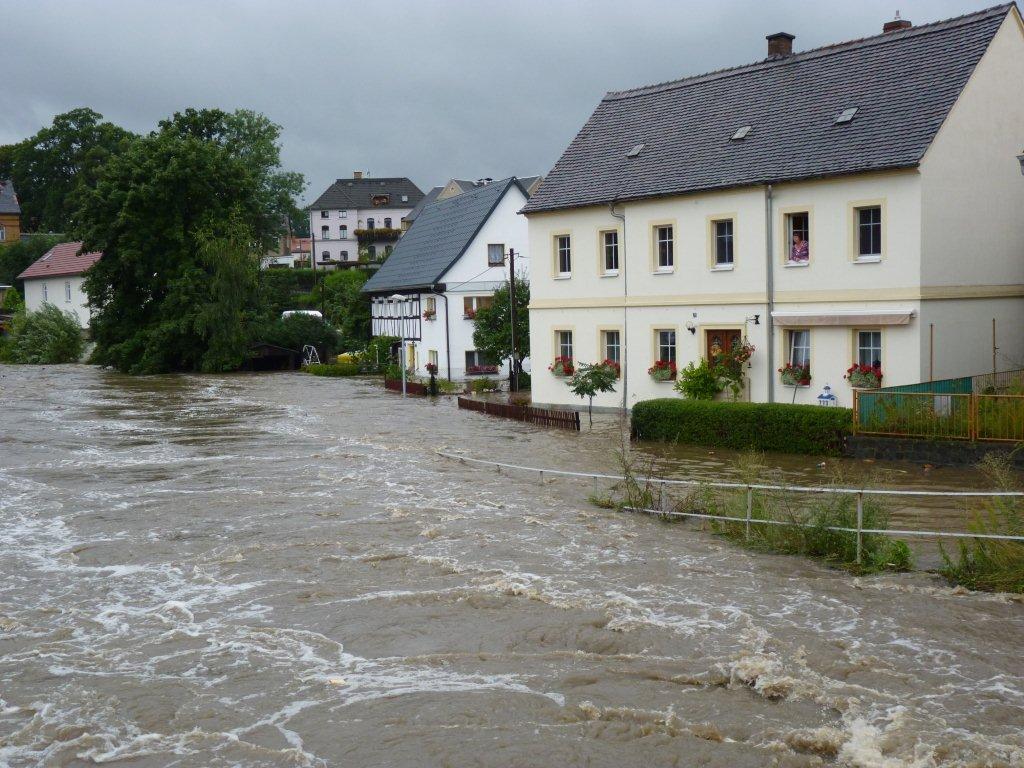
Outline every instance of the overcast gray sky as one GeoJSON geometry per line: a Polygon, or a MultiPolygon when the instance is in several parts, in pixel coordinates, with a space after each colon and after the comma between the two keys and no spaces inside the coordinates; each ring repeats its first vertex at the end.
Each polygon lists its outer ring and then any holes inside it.
{"type": "Polygon", "coordinates": [[[425,190],[452,177],[476,178],[546,173],[606,91],[641,85],[762,59],[766,52],[765,34],[783,30],[795,34],[797,50],[878,33],[896,11],[918,24],[996,4],[963,0],[858,0],[854,2],[761,2],[754,0],[709,3],[657,0],[508,0],[433,0],[376,2],[235,0],[0,0],[0,47],[4,84],[0,91],[0,144],[21,140],[67,109],[88,105],[116,123],[139,132],[150,130],[159,119],[185,107],[250,108],[264,113],[283,127],[284,165],[306,174],[308,201],[335,179],[361,168],[376,176],[408,176],[425,190]]]}

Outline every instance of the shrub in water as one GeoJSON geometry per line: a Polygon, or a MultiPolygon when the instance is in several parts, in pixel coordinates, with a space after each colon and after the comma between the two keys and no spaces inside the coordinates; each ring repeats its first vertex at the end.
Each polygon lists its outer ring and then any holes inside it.
{"type": "Polygon", "coordinates": [[[12,321],[10,337],[4,345],[5,362],[28,364],[53,364],[77,362],[82,355],[84,343],[78,320],[74,314],[64,311],[46,302],[40,310],[31,313],[19,312],[12,321]]]}

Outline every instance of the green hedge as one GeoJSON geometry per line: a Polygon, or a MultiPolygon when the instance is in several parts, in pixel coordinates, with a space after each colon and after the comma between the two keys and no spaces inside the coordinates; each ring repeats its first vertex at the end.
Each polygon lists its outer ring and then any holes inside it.
{"type": "Polygon", "coordinates": [[[303,370],[314,375],[332,377],[344,377],[358,375],[360,372],[359,365],[355,363],[334,363],[332,364],[312,364],[304,366],[303,370]]]}
{"type": "Polygon", "coordinates": [[[742,450],[749,449],[795,453],[836,455],[840,453],[846,436],[852,431],[852,410],[843,408],[776,403],[760,403],[704,401],[665,398],[638,402],[632,410],[632,431],[635,438],[697,444],[742,450]]]}

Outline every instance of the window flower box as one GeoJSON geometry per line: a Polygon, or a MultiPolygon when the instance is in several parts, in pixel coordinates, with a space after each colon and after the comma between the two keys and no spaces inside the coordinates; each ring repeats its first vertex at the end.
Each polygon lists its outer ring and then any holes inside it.
{"type": "Polygon", "coordinates": [[[676,365],[673,361],[658,360],[648,369],[648,373],[653,380],[664,382],[675,380],[677,373],[676,365]]]}
{"type": "Polygon", "coordinates": [[[476,318],[477,313],[477,309],[466,309],[464,312],[464,319],[472,320],[476,318]]]}
{"type": "Polygon", "coordinates": [[[432,321],[436,319],[436,310],[425,310],[422,314],[423,319],[428,321],[432,321]]]}
{"type": "Polygon", "coordinates": [[[438,365],[434,363],[428,363],[424,366],[426,370],[429,375],[434,376],[438,373],[438,365]]]}
{"type": "Polygon", "coordinates": [[[867,365],[858,364],[854,364],[847,371],[845,377],[854,388],[863,389],[875,389],[880,387],[883,376],[881,368],[867,365]]]}
{"type": "Polygon", "coordinates": [[[467,367],[466,372],[467,375],[473,375],[494,374],[498,373],[499,369],[498,365],[473,365],[467,367]]]}
{"type": "Polygon", "coordinates": [[[554,361],[548,368],[555,376],[562,377],[571,376],[575,371],[572,358],[559,356],[554,359],[554,361]]]}
{"type": "Polygon", "coordinates": [[[601,366],[608,367],[614,370],[616,378],[621,378],[621,367],[619,363],[614,361],[610,359],[604,359],[600,364],[601,366]]]}
{"type": "Polygon", "coordinates": [[[810,366],[808,365],[801,366],[788,363],[783,367],[778,369],[783,385],[788,386],[809,386],[811,381],[810,366]]]}

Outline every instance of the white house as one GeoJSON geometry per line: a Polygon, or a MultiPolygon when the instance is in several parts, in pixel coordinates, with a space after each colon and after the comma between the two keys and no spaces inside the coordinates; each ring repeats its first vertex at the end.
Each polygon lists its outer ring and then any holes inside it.
{"type": "Polygon", "coordinates": [[[338,179],[309,206],[310,229],[315,255],[315,266],[332,268],[359,260],[361,250],[368,259],[382,259],[390,253],[402,231],[402,220],[425,195],[409,178],[371,178],[356,170],[352,178],[338,179]]]}
{"type": "Polygon", "coordinates": [[[853,362],[879,369],[887,386],[991,371],[1024,367],[1024,152],[1024,24],[1012,3],[925,26],[892,21],[878,36],[794,54],[791,34],[769,35],[769,58],[754,64],[607,95],[527,205],[532,273],[530,319],[534,401],[563,404],[576,402],[561,379],[546,369],[558,354],[586,362],[614,358],[623,366],[619,389],[594,401],[605,407],[630,407],[641,399],[676,396],[672,382],[657,382],[647,371],[660,359],[682,367],[746,340],[756,348],[745,370],[744,399],[812,403],[827,383],[843,405],[851,405],[853,389],[844,376],[853,362]],[[811,369],[809,386],[784,386],[779,370],[788,362],[811,369]]]}
{"type": "Polygon", "coordinates": [[[415,222],[377,272],[367,282],[361,290],[372,295],[372,328],[374,336],[406,337],[405,354],[409,372],[426,375],[426,363],[435,363],[441,376],[456,381],[467,377],[508,375],[508,364],[486,359],[473,345],[473,316],[478,308],[491,304],[494,292],[509,279],[509,255],[514,251],[517,276],[528,275],[527,221],[518,213],[529,197],[515,176],[504,180],[483,184],[455,196],[428,204],[419,212],[415,222]],[[392,299],[397,293],[405,297],[401,302],[392,299]]]}
{"type": "Polygon", "coordinates": [[[102,257],[101,253],[81,253],[82,242],[69,242],[56,245],[21,273],[17,278],[24,281],[24,298],[27,311],[37,311],[47,303],[75,314],[82,329],[88,329],[90,318],[87,295],[83,289],[86,271],[102,257]]]}

